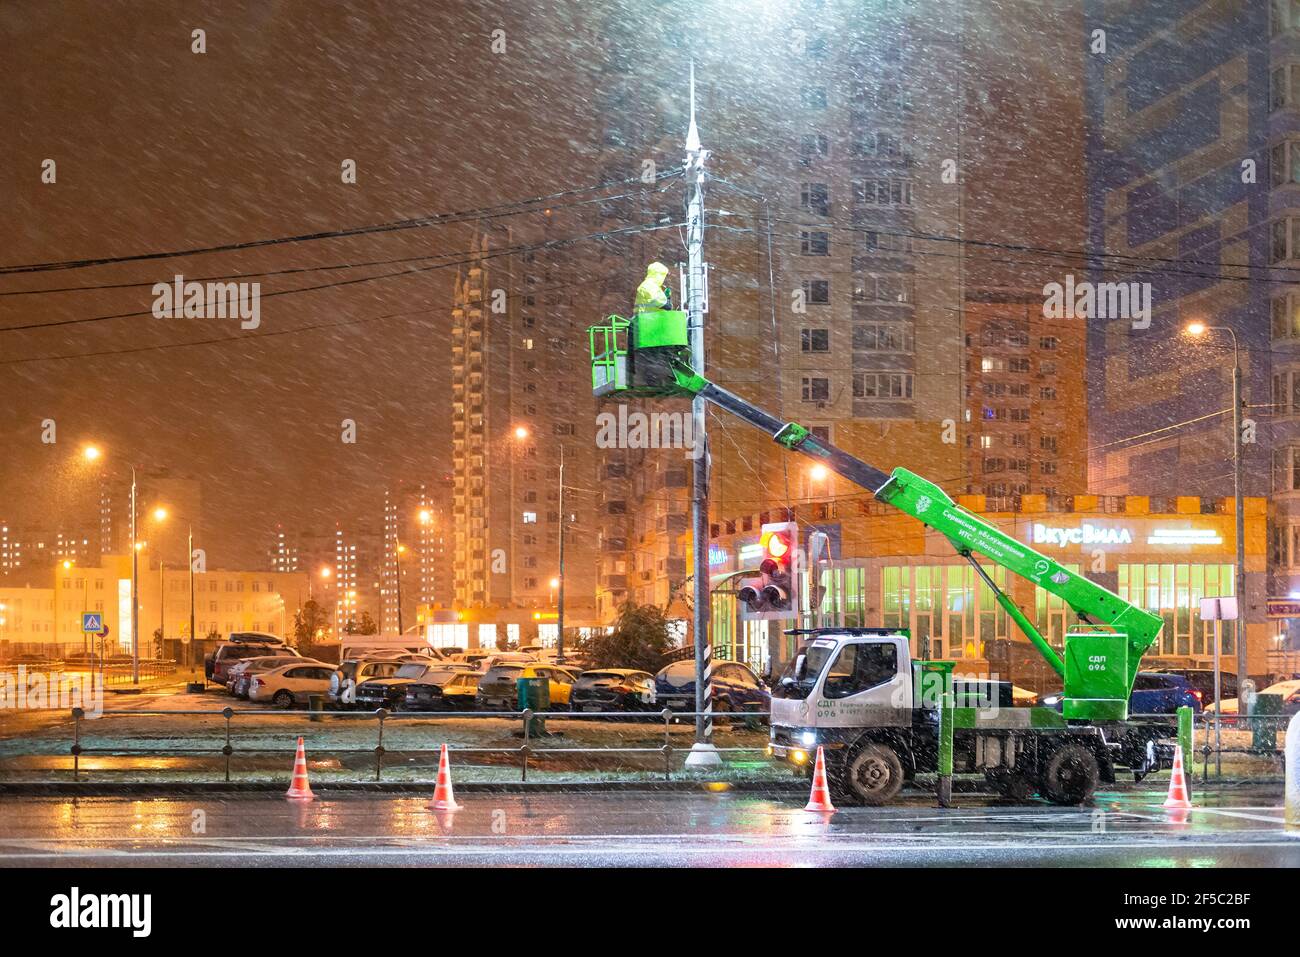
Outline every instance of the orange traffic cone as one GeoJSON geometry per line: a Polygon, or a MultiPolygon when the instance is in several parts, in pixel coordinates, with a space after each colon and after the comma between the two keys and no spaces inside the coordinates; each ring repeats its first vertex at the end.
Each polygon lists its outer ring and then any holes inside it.
{"type": "Polygon", "coordinates": [[[285,796],[288,800],[305,802],[315,800],[309,784],[305,755],[304,739],[300,736],[297,742],[297,748],[291,784],[285,796]]]}
{"type": "Polygon", "coordinates": [[[1163,806],[1168,809],[1192,809],[1192,804],[1190,800],[1187,780],[1184,765],[1181,745],[1175,745],[1175,753],[1168,794],[1163,806]]]}
{"type": "Polygon", "coordinates": [[[804,810],[811,812],[832,812],[836,810],[831,801],[825,766],[823,747],[818,745],[814,769],[810,800],[804,810]]]}
{"type": "Polygon", "coordinates": [[[433,802],[430,806],[433,810],[444,811],[455,811],[461,807],[454,800],[447,747],[445,743],[441,746],[438,774],[433,802]]]}

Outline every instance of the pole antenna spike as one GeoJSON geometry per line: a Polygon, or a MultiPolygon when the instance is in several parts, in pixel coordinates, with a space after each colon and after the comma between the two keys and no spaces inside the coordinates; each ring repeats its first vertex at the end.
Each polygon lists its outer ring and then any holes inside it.
{"type": "Polygon", "coordinates": [[[690,66],[689,88],[690,92],[690,116],[686,142],[687,153],[696,153],[700,151],[701,146],[696,119],[695,96],[695,79],[693,60],[690,66]]]}

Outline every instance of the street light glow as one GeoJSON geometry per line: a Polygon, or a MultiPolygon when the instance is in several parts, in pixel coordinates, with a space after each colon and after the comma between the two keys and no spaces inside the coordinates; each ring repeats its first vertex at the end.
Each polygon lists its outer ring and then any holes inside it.
{"type": "Polygon", "coordinates": [[[419,513],[419,521],[423,524],[427,524],[431,522],[432,518],[431,512],[427,509],[422,509],[419,513]]]}
{"type": "Polygon", "coordinates": [[[88,461],[94,461],[100,458],[102,454],[100,449],[93,445],[86,445],[83,450],[83,457],[88,461]]]}
{"type": "Polygon", "coordinates": [[[822,481],[826,479],[829,473],[827,467],[821,464],[814,464],[809,470],[810,478],[815,481],[822,481]]]}
{"type": "Polygon", "coordinates": [[[518,426],[514,431],[515,438],[518,440],[523,440],[529,437],[528,429],[522,426],[518,426]]]}
{"type": "Polygon", "coordinates": [[[1205,323],[1200,321],[1193,321],[1186,326],[1186,331],[1190,336],[1198,337],[1202,335],[1207,331],[1207,327],[1205,323]]]}
{"type": "Polygon", "coordinates": [[[153,510],[153,517],[155,520],[160,522],[166,519],[168,515],[166,508],[159,506],[153,510]]]}

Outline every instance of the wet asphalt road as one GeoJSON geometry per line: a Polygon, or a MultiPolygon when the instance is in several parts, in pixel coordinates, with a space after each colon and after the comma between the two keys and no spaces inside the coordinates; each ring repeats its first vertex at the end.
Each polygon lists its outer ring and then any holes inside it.
{"type": "Polygon", "coordinates": [[[343,795],[296,806],[276,796],[246,795],[195,798],[0,798],[0,866],[418,866],[422,865],[685,866],[1120,866],[1139,867],[1300,866],[1300,831],[1285,831],[1277,787],[1200,795],[1203,803],[1182,822],[1160,807],[1161,789],[1100,793],[1094,807],[1009,806],[962,794],[957,809],[937,810],[931,795],[917,794],[885,809],[844,808],[827,819],[802,811],[798,800],[725,793],[460,795],[461,810],[450,815],[427,810],[427,798],[343,795]]]}

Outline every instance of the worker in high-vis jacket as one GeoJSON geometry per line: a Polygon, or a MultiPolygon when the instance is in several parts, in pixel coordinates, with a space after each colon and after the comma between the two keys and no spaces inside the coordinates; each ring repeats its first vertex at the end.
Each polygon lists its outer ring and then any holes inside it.
{"type": "MultiPolygon", "coordinates": [[[[639,316],[646,313],[671,309],[671,292],[665,285],[669,270],[663,263],[656,261],[648,265],[645,278],[636,290],[634,305],[634,315],[639,316]]],[[[635,384],[641,385],[672,381],[672,361],[679,350],[675,347],[639,348],[635,353],[632,368],[632,378],[635,384]]]]}
{"type": "Polygon", "coordinates": [[[669,270],[663,263],[656,261],[649,264],[645,278],[636,291],[634,303],[634,313],[638,314],[649,311],[671,309],[671,292],[664,286],[669,270]]]}

